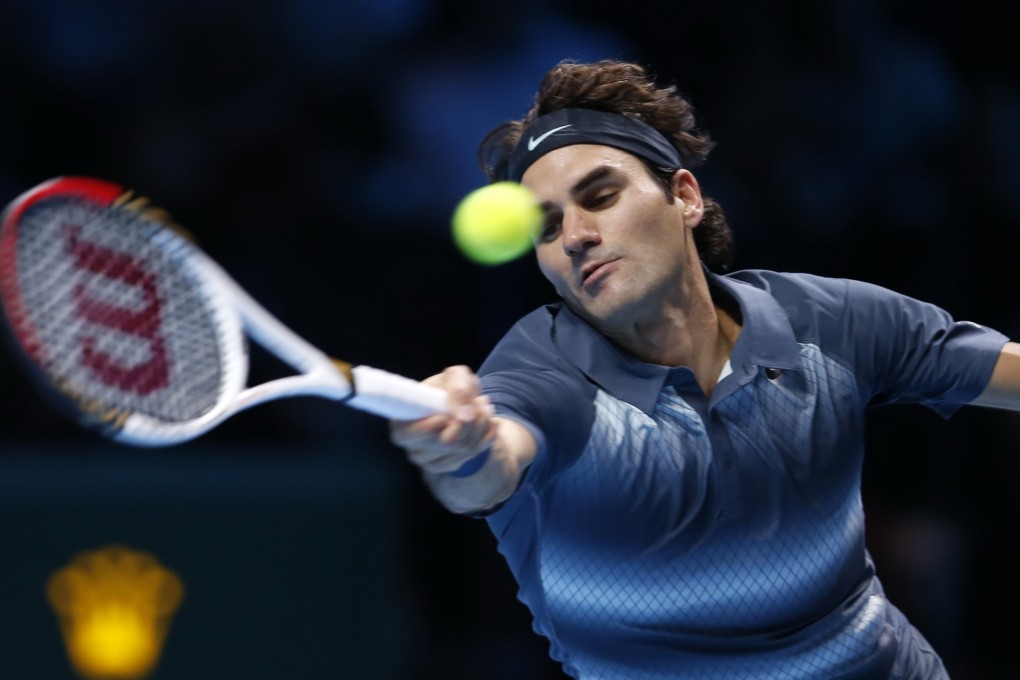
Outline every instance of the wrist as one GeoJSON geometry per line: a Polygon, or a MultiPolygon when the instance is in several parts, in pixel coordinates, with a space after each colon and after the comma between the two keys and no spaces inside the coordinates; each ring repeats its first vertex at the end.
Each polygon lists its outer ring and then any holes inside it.
{"type": "Polygon", "coordinates": [[[447,473],[447,475],[456,478],[466,478],[472,476],[482,469],[488,461],[492,450],[491,446],[488,446],[479,453],[468,459],[456,470],[447,473]]]}

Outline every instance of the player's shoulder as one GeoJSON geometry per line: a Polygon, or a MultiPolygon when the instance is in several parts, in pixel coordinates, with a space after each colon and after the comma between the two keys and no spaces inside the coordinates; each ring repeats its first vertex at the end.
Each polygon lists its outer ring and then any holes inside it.
{"type": "Polygon", "coordinates": [[[495,346],[479,370],[479,375],[510,370],[555,370],[562,366],[562,359],[559,355],[553,339],[554,333],[555,319],[562,307],[562,303],[552,303],[538,308],[519,319],[495,346]]]}
{"type": "Polygon", "coordinates": [[[727,280],[741,283],[762,290],[776,300],[787,316],[799,340],[812,342],[822,341],[829,347],[845,344],[855,334],[872,332],[875,325],[888,316],[883,310],[902,307],[906,297],[881,286],[853,279],[829,277],[806,273],[795,273],[754,269],[735,272],[726,276],[727,280]]]}
{"type": "Polygon", "coordinates": [[[805,304],[816,306],[834,305],[843,306],[847,304],[872,302],[907,297],[880,285],[854,279],[824,276],[799,272],[781,272],[758,269],[748,269],[727,274],[726,279],[743,283],[767,292],[785,307],[790,307],[805,304]]]}
{"type": "Polygon", "coordinates": [[[799,272],[782,272],[760,269],[744,269],[725,275],[728,280],[740,282],[767,292],[781,303],[795,302],[802,299],[814,299],[839,298],[845,296],[848,286],[857,282],[846,279],[834,278],[799,272]]]}

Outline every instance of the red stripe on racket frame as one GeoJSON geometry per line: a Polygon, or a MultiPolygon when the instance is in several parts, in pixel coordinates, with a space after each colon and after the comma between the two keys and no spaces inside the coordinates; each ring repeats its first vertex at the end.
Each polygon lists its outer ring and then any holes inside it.
{"type": "MultiPolygon", "coordinates": [[[[167,385],[170,379],[165,346],[158,332],[161,308],[153,278],[130,256],[80,239],[80,229],[72,225],[68,231],[68,246],[78,268],[116,279],[133,286],[140,286],[147,304],[141,313],[113,307],[88,298],[80,284],[74,291],[76,307],[81,316],[91,322],[141,337],[150,343],[152,358],[144,363],[130,367],[119,365],[107,354],[95,349],[95,337],[82,338],[82,355],[84,363],[95,372],[96,378],[105,384],[143,396],[167,385]]],[[[60,177],[40,185],[18,198],[4,215],[2,235],[0,239],[0,286],[9,322],[21,345],[32,360],[41,365],[49,363],[45,343],[41,340],[27,312],[20,288],[17,261],[17,243],[21,217],[33,206],[47,199],[74,196],[104,207],[112,205],[125,191],[121,185],[85,177],[60,177]]]]}

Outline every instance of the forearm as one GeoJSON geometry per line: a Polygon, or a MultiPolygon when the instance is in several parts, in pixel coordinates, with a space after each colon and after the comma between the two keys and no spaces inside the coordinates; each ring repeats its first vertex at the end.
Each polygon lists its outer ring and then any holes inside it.
{"type": "Polygon", "coordinates": [[[460,476],[446,472],[440,473],[425,470],[424,479],[437,500],[452,512],[460,514],[476,513],[491,509],[509,498],[517,488],[527,468],[535,457],[537,446],[530,432],[516,422],[500,418],[494,418],[497,428],[487,459],[480,469],[466,476],[460,476]]]}
{"type": "Polygon", "coordinates": [[[390,421],[391,440],[406,451],[410,461],[422,469],[425,480],[438,500],[451,511],[464,514],[488,510],[505,500],[515,491],[527,467],[532,463],[537,451],[537,442],[529,430],[517,421],[495,416],[491,400],[480,393],[480,380],[467,366],[452,366],[423,382],[448,391],[448,408],[446,412],[411,421],[390,421]],[[490,451],[480,466],[472,462],[481,452],[490,451]]]}

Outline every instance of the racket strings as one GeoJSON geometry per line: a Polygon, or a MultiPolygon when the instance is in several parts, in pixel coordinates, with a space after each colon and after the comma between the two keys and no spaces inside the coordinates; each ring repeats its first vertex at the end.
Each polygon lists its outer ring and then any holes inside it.
{"type": "Polygon", "coordinates": [[[126,208],[110,208],[72,200],[49,200],[30,208],[21,219],[17,245],[17,270],[21,299],[39,349],[35,359],[56,387],[94,413],[140,413],[165,422],[181,422],[196,419],[214,408],[223,393],[222,354],[215,310],[211,309],[193,272],[186,265],[185,250],[189,245],[160,225],[126,208]]]}

